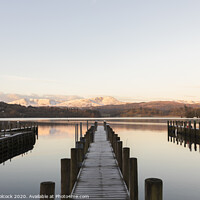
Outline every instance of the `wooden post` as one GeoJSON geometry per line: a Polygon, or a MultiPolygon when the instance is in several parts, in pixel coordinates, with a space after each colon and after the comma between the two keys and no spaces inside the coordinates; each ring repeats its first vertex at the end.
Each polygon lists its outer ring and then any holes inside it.
{"type": "Polygon", "coordinates": [[[128,189],[129,187],[129,162],[130,152],[130,148],[126,147],[124,149],[123,147],[122,156],[122,171],[125,183],[126,183],[128,189]]]}
{"type": "Polygon", "coordinates": [[[187,122],[184,122],[184,134],[186,134],[186,132],[187,122]]]}
{"type": "Polygon", "coordinates": [[[194,121],[194,134],[196,138],[196,121],[194,121]]]}
{"type": "Polygon", "coordinates": [[[76,182],[78,169],[77,162],[77,148],[71,148],[71,155],[70,170],[70,194],[72,190],[75,182],[76,182]]]}
{"type": "Polygon", "coordinates": [[[80,169],[82,164],[83,158],[83,149],[82,148],[78,148],[77,151],[77,155],[78,153],[77,158],[78,169],[80,169]]]}
{"type": "Polygon", "coordinates": [[[189,121],[189,134],[191,134],[191,121],[189,121]]]}
{"type": "Polygon", "coordinates": [[[150,178],[145,180],[145,200],[162,200],[163,198],[162,190],[163,188],[163,184],[161,179],[154,178],[150,178]]]}
{"type": "Polygon", "coordinates": [[[138,200],[138,177],[137,162],[137,158],[130,158],[130,166],[129,166],[130,171],[129,178],[130,176],[129,181],[129,187],[130,199],[133,200],[138,200]]]}
{"type": "Polygon", "coordinates": [[[116,134],[114,134],[113,141],[113,148],[115,155],[116,153],[116,144],[118,135],[116,134]]]}
{"type": "Polygon", "coordinates": [[[77,136],[77,132],[76,123],[75,125],[75,146],[76,148],[77,136]]]}
{"type": "Polygon", "coordinates": [[[169,121],[167,121],[168,133],[169,131],[169,121]]]}
{"type": "Polygon", "coordinates": [[[88,119],[87,121],[87,131],[88,129],[88,119]]]}
{"type": "Polygon", "coordinates": [[[121,171],[122,171],[122,141],[118,141],[117,144],[117,157],[118,165],[121,171]]]}
{"type": "Polygon", "coordinates": [[[42,182],[40,185],[40,193],[41,197],[40,200],[51,200],[49,199],[54,200],[55,198],[55,182],[42,182]]]}
{"type": "Polygon", "coordinates": [[[80,122],[80,137],[82,137],[82,122],[80,122]]]}
{"type": "Polygon", "coordinates": [[[78,130],[78,124],[76,124],[77,126],[77,140],[78,142],[79,134],[79,130],[78,132],[79,128],[78,130]]]}
{"type": "MultiPolygon", "coordinates": [[[[61,196],[64,195],[69,195],[70,193],[70,159],[64,158],[65,159],[61,159],[61,196]]],[[[63,199],[67,199],[65,198],[60,198],[63,199]]]]}

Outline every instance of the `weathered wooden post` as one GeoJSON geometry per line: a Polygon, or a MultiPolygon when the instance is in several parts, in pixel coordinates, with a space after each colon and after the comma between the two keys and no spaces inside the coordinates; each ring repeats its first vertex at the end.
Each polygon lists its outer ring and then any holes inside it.
{"type": "MultiPolygon", "coordinates": [[[[64,159],[61,159],[61,196],[64,195],[69,195],[70,193],[70,159],[66,158],[62,158],[64,159]]],[[[65,198],[60,198],[63,199],[67,199],[65,198]]]]}
{"type": "Polygon", "coordinates": [[[129,179],[129,187],[130,199],[133,200],[138,200],[138,177],[137,162],[137,158],[130,158],[130,159],[129,163],[130,161],[129,172],[130,170],[129,179]]]}
{"type": "Polygon", "coordinates": [[[124,179],[125,182],[127,186],[128,189],[129,187],[129,162],[130,152],[130,148],[126,147],[124,149],[123,147],[122,156],[122,172],[124,179]]]}
{"type": "Polygon", "coordinates": [[[188,122],[184,121],[184,134],[186,134],[187,123],[188,122]]]}
{"type": "Polygon", "coordinates": [[[189,134],[191,134],[191,121],[189,121],[189,134]]]}
{"type": "Polygon", "coordinates": [[[80,137],[82,137],[82,122],[80,122],[80,137]]]}
{"type": "Polygon", "coordinates": [[[196,121],[194,121],[194,133],[196,139],[196,121]]]}
{"type": "Polygon", "coordinates": [[[161,179],[154,178],[150,178],[145,180],[145,200],[162,200],[163,198],[163,194],[162,190],[163,188],[163,184],[161,179]]]}
{"type": "Polygon", "coordinates": [[[83,149],[79,147],[77,150],[77,155],[78,153],[77,158],[78,169],[80,169],[82,164],[83,158],[83,149]]]}
{"type": "Polygon", "coordinates": [[[78,142],[79,134],[79,130],[78,132],[79,129],[78,124],[76,124],[77,128],[77,140],[78,142]]]}
{"type": "Polygon", "coordinates": [[[116,156],[116,146],[118,134],[115,134],[114,136],[113,149],[116,156]]]}
{"type": "Polygon", "coordinates": [[[122,141],[118,141],[117,144],[117,159],[120,170],[122,171],[122,141]]]}
{"type": "Polygon", "coordinates": [[[98,122],[96,120],[94,124],[95,130],[97,130],[98,122]]]}
{"type": "Polygon", "coordinates": [[[169,121],[167,121],[168,133],[170,129],[169,128],[169,121]]]}
{"type": "Polygon", "coordinates": [[[40,200],[51,200],[49,199],[54,200],[55,198],[55,182],[42,182],[40,185],[40,196],[41,196],[40,200]]]}
{"type": "Polygon", "coordinates": [[[72,148],[71,151],[71,155],[70,170],[70,192],[72,191],[75,181],[76,183],[78,169],[77,160],[78,155],[77,154],[77,148],[72,148]]]}

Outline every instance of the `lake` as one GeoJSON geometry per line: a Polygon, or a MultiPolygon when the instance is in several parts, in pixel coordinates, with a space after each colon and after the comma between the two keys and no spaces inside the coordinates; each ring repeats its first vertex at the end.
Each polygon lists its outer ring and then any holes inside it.
{"type": "MultiPolygon", "coordinates": [[[[199,145],[197,145],[197,151],[194,150],[194,143],[190,148],[188,142],[182,143],[175,141],[168,140],[167,126],[166,119],[146,119],[142,118],[134,119],[126,119],[128,118],[122,120],[118,119],[108,122],[114,130],[120,137],[123,142],[123,147],[130,147],[131,153],[131,157],[136,157],[138,160],[139,197],[140,200],[144,200],[144,181],[146,178],[155,177],[163,180],[163,191],[165,200],[199,200],[200,180],[199,169],[200,171],[200,158],[199,145]]],[[[48,120],[43,124],[41,120],[38,128],[39,136],[33,149],[28,152],[13,158],[0,165],[0,194],[14,194],[27,195],[27,199],[30,194],[35,195],[39,194],[40,182],[47,181],[54,181],[56,184],[56,194],[60,194],[60,159],[70,157],[70,148],[73,148],[75,144],[75,139],[74,134],[75,130],[75,126],[72,121],[63,119],[61,120],[48,120]]],[[[85,132],[87,128],[85,123],[83,123],[83,132],[85,132]]]]}

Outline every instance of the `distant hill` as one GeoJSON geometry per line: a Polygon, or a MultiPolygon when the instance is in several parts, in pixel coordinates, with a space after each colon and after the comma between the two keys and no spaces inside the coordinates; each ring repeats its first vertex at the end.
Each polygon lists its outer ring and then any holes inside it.
{"type": "Polygon", "coordinates": [[[80,108],[87,107],[95,107],[99,106],[114,105],[122,105],[126,103],[119,101],[116,99],[112,97],[95,97],[97,98],[85,99],[73,100],[64,102],[56,105],[58,106],[75,107],[82,107],[80,108]]]}
{"type": "MultiPolygon", "coordinates": [[[[27,107],[16,104],[8,104],[0,101],[0,118],[5,117],[50,117],[48,118],[55,117],[114,117],[200,117],[200,104],[185,104],[177,102],[163,101],[148,102],[138,103],[131,103],[115,105],[102,105],[102,99],[98,100],[100,101],[99,106],[76,108],[71,107],[43,106],[36,107],[30,106],[27,107]]],[[[104,104],[111,102],[109,101],[105,101],[104,104]]],[[[97,100],[96,98],[95,105],[96,105],[97,100]]]]}
{"type": "Polygon", "coordinates": [[[180,117],[200,117],[200,102],[174,101],[153,101],[147,102],[131,103],[123,102],[118,100],[113,97],[107,96],[108,97],[85,98],[78,96],[69,96],[49,95],[41,96],[33,95],[27,96],[15,94],[8,94],[0,93],[0,101],[3,101],[7,103],[1,103],[2,107],[0,117],[20,117],[50,117],[54,116],[61,117],[70,117],[72,116],[77,117],[84,116],[90,117],[94,116],[105,117],[146,117],[144,116],[153,117],[161,116],[180,117]]]}
{"type": "Polygon", "coordinates": [[[61,99],[53,98],[53,96],[50,97],[52,98],[23,98],[12,101],[8,101],[7,103],[12,104],[17,104],[25,106],[47,106],[66,107],[77,107],[81,108],[86,107],[92,107],[110,105],[121,105],[126,103],[119,101],[116,99],[112,97],[100,97],[85,99],[81,98],[73,99],[68,98],[68,99],[65,98],[61,99]]]}
{"type": "Polygon", "coordinates": [[[0,92],[0,101],[5,102],[11,104],[17,104],[25,106],[56,106],[56,105],[66,101],[76,100],[81,99],[83,99],[83,97],[78,96],[74,95],[70,96],[71,95],[45,95],[41,96],[37,95],[29,95],[11,94],[7,94],[0,92]]]}
{"type": "Polygon", "coordinates": [[[82,117],[101,117],[101,116],[100,112],[96,110],[86,109],[70,108],[50,107],[35,107],[29,106],[27,107],[15,104],[9,104],[2,102],[0,102],[0,118],[13,118],[17,117],[18,118],[35,117],[42,118],[42,117],[47,118],[55,118],[82,117]]]}
{"type": "Polygon", "coordinates": [[[101,114],[102,116],[123,117],[150,117],[154,116],[154,117],[158,116],[166,117],[164,116],[177,117],[199,117],[200,115],[200,104],[198,103],[194,104],[182,103],[174,101],[154,101],[150,102],[132,103],[129,103],[121,105],[113,105],[101,106],[96,108],[101,114]]]}

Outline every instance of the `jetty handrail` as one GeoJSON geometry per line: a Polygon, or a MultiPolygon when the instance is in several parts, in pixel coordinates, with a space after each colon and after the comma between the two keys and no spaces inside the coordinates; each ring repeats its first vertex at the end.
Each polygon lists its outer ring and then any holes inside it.
{"type": "Polygon", "coordinates": [[[20,132],[29,131],[34,131],[38,132],[38,127],[36,123],[31,122],[27,122],[11,121],[4,121],[0,123],[0,137],[2,136],[6,136],[6,134],[9,135],[13,135],[20,132]]]}

